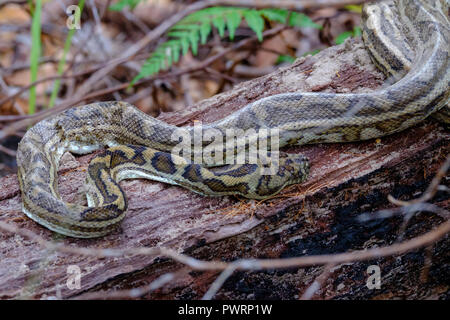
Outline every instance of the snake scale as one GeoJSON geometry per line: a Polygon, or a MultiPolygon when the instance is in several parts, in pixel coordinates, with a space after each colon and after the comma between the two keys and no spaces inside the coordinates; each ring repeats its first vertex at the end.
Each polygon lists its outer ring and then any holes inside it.
{"type": "MultiPolygon", "coordinates": [[[[24,213],[32,219],[54,231],[73,237],[90,238],[104,235],[115,229],[124,217],[127,206],[126,198],[118,183],[121,179],[146,178],[182,186],[204,195],[220,195],[237,194],[250,198],[265,198],[280,191],[284,186],[304,181],[308,174],[308,160],[300,155],[281,154],[277,173],[272,175],[260,175],[261,163],[227,164],[196,164],[185,158],[175,159],[170,153],[176,142],[170,138],[177,128],[145,114],[125,102],[100,102],[73,108],[41,121],[28,130],[19,144],[17,155],[18,172],[24,213]],[[58,164],[63,153],[67,151],[78,154],[88,153],[105,146],[109,147],[91,161],[87,174],[89,189],[87,193],[88,206],[64,202],[59,195],[57,178],[58,164]]],[[[204,126],[224,132],[229,128],[250,129],[279,129],[279,146],[356,141],[380,137],[400,131],[419,123],[431,114],[438,114],[447,122],[449,118],[449,39],[448,2],[441,0],[391,0],[364,4],[362,20],[362,35],[365,46],[373,61],[392,81],[389,85],[373,92],[344,94],[300,92],[278,94],[255,101],[221,120],[204,126]]],[[[188,132],[192,133],[192,127],[188,127],[188,132]]]]}

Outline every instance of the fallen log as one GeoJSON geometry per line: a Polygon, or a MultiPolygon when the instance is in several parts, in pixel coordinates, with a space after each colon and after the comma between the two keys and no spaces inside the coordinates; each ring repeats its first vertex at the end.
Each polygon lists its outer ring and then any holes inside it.
{"type": "MultiPolygon", "coordinates": [[[[279,258],[317,254],[327,254],[387,245],[395,242],[402,228],[402,218],[383,219],[360,223],[355,218],[362,213],[393,207],[387,200],[387,194],[406,200],[416,197],[424,191],[450,151],[448,143],[449,135],[444,126],[429,120],[423,124],[386,138],[357,143],[307,146],[286,148],[286,152],[306,154],[312,163],[310,179],[305,183],[288,187],[279,196],[261,202],[230,197],[205,197],[175,186],[140,179],[120,182],[129,200],[127,216],[116,232],[100,239],[77,239],[60,237],[24,216],[21,211],[21,199],[15,174],[0,179],[0,220],[32,232],[49,241],[61,242],[68,246],[100,248],[166,247],[199,259],[230,261],[242,258],[279,258]]],[[[117,290],[146,285],[168,272],[176,272],[175,280],[143,296],[149,299],[200,299],[218,275],[218,271],[196,271],[164,257],[150,256],[126,256],[110,258],[74,255],[49,249],[21,236],[2,231],[0,235],[0,299],[24,297],[40,299],[57,298],[87,298],[99,290],[104,297],[117,290]],[[72,265],[81,270],[80,287],[69,286],[72,265]]],[[[236,85],[232,90],[218,95],[178,112],[162,114],[160,119],[179,126],[190,125],[196,120],[208,123],[219,119],[258,99],[278,93],[300,91],[356,92],[373,90],[382,85],[384,78],[372,64],[360,40],[352,39],[341,45],[329,48],[314,56],[299,59],[291,65],[261,78],[236,85]]],[[[315,297],[324,299],[373,298],[443,298],[449,293],[445,273],[450,243],[445,238],[431,247],[393,257],[338,265],[330,269],[315,297]],[[367,266],[379,265],[383,276],[381,289],[367,289],[367,266]]],[[[231,276],[215,297],[221,299],[297,299],[323,270],[323,265],[304,268],[263,271],[238,271],[231,276]]],[[[59,184],[62,197],[69,202],[83,202],[82,196],[76,192],[84,183],[85,172],[92,155],[77,157],[66,154],[60,171],[59,184]]],[[[432,213],[423,213],[413,218],[402,234],[407,239],[429,231],[442,222],[442,217],[432,213]]],[[[440,192],[431,201],[442,208],[449,208],[449,198],[440,192]]]]}

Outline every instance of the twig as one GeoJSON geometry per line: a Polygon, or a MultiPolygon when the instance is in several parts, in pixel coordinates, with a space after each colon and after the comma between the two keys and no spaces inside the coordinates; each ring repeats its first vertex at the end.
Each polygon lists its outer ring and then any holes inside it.
{"type": "Polygon", "coordinates": [[[229,263],[221,261],[202,261],[167,248],[159,247],[148,248],[144,247],[121,249],[115,249],[113,248],[105,249],[74,247],[48,241],[31,231],[0,221],[0,229],[10,233],[16,234],[27,238],[37,243],[45,248],[55,250],[59,252],[75,254],[84,256],[105,257],[117,257],[127,255],[165,256],[190,267],[196,270],[225,270],[234,264],[235,270],[253,270],[283,268],[303,267],[317,265],[335,264],[369,260],[382,257],[401,254],[430,245],[444,237],[450,230],[450,221],[446,220],[435,229],[424,234],[400,243],[398,243],[383,247],[364,250],[358,250],[350,252],[335,254],[316,255],[281,259],[244,259],[229,263]]]}
{"type": "Polygon", "coordinates": [[[212,284],[208,290],[204,295],[201,300],[211,300],[220,289],[228,278],[232,275],[237,268],[238,264],[231,264],[224,270],[221,273],[212,284]]]}
{"type": "MultiPolygon", "coordinates": [[[[30,67],[30,63],[25,63],[21,64],[13,65],[12,66],[5,68],[1,68],[0,66],[0,71],[4,74],[9,74],[18,71],[31,68],[30,67]]],[[[59,59],[52,57],[41,57],[39,60],[38,64],[52,63],[57,64],[59,63],[60,59],[59,59]]],[[[81,63],[85,64],[92,63],[99,63],[99,61],[97,60],[85,60],[77,63],[75,64],[81,64],[81,63]]],[[[69,59],[71,60],[67,60],[67,62],[74,63],[75,59],[69,59]]]]}
{"type": "Polygon", "coordinates": [[[4,146],[0,144],[0,152],[3,152],[8,155],[12,157],[15,157],[16,155],[16,151],[10,149],[5,147],[4,146]]]}
{"type": "Polygon", "coordinates": [[[239,81],[239,80],[227,74],[219,72],[209,67],[208,67],[204,69],[207,73],[221,79],[224,79],[234,84],[235,83],[239,81]]]}
{"type": "Polygon", "coordinates": [[[0,0],[0,7],[4,5],[11,4],[23,4],[27,3],[27,0],[0,0]]]}
{"type": "Polygon", "coordinates": [[[408,214],[412,212],[426,211],[435,213],[445,219],[450,219],[450,212],[435,205],[430,203],[417,203],[407,206],[387,209],[383,210],[380,210],[375,213],[364,213],[359,215],[357,219],[361,222],[364,222],[377,219],[383,219],[393,217],[395,216],[408,214]]]}
{"type": "Polygon", "coordinates": [[[333,267],[334,268],[335,264],[327,264],[329,265],[325,265],[323,272],[318,276],[304,292],[302,296],[301,295],[300,300],[310,300],[320,288],[323,284],[328,278],[332,272],[333,267]]]}
{"type": "MultiPolygon", "coordinates": [[[[23,87],[15,93],[0,100],[0,105],[1,105],[19,96],[30,88],[44,82],[52,81],[53,80],[71,78],[82,76],[96,71],[97,70],[101,69],[105,64],[103,62],[102,64],[80,72],[71,74],[69,75],[65,73],[61,75],[50,76],[48,77],[42,78],[32,82],[29,84],[23,87]]],[[[12,121],[7,118],[4,117],[6,116],[1,116],[0,121],[12,121]]],[[[11,120],[14,121],[15,119],[11,120]]]]}
{"type": "Polygon", "coordinates": [[[78,296],[73,299],[77,300],[87,300],[110,299],[125,299],[123,298],[134,299],[140,297],[150,292],[158,289],[172,281],[176,278],[176,273],[166,273],[159,277],[153,281],[148,285],[142,287],[125,290],[119,290],[111,292],[107,292],[101,291],[91,292],[78,296]]]}
{"type": "Polygon", "coordinates": [[[150,30],[146,24],[138,18],[135,14],[131,12],[127,9],[124,9],[121,11],[125,18],[130,21],[137,27],[145,34],[150,32],[150,30]]]}

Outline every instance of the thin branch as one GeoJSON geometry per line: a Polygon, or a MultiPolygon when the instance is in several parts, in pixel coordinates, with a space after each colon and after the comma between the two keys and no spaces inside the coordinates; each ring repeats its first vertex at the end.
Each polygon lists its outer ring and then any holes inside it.
{"type": "Polygon", "coordinates": [[[141,297],[150,292],[158,289],[162,287],[168,283],[176,279],[177,273],[166,273],[156,279],[149,284],[145,286],[140,287],[127,290],[119,290],[111,292],[99,291],[86,293],[81,295],[74,298],[76,300],[88,300],[111,299],[135,299],[141,297]]]}
{"type": "Polygon", "coordinates": [[[211,300],[220,289],[228,278],[232,275],[237,268],[237,264],[231,264],[226,268],[224,269],[220,275],[216,279],[212,284],[208,290],[204,295],[201,300],[211,300]]]}
{"type": "Polygon", "coordinates": [[[302,296],[301,295],[300,300],[310,300],[323,285],[323,284],[328,278],[332,272],[333,267],[334,268],[335,264],[327,264],[329,265],[325,265],[324,269],[322,272],[311,284],[304,292],[302,296]]]}
{"type": "Polygon", "coordinates": [[[12,157],[15,157],[16,155],[16,151],[10,149],[0,144],[0,152],[2,152],[12,157]]]}
{"type": "Polygon", "coordinates": [[[358,221],[362,222],[366,222],[371,220],[380,219],[384,219],[396,216],[401,216],[408,215],[412,212],[426,211],[435,213],[445,219],[450,219],[450,212],[433,204],[429,203],[416,203],[408,206],[392,208],[378,211],[374,213],[364,213],[358,216],[358,221]]]}
{"type": "Polygon", "coordinates": [[[230,268],[236,270],[253,270],[302,267],[317,265],[336,264],[368,260],[406,253],[432,244],[443,238],[450,230],[450,222],[448,219],[433,230],[421,235],[403,242],[377,248],[334,254],[317,255],[279,259],[244,259],[229,263],[221,261],[202,261],[167,248],[159,247],[148,248],[142,247],[122,249],[114,248],[105,249],[74,247],[48,241],[31,231],[0,221],[0,228],[4,231],[22,236],[31,240],[37,243],[42,247],[60,252],[74,254],[83,256],[106,257],[116,257],[128,255],[165,256],[190,267],[196,270],[224,270],[230,268]]]}
{"type": "Polygon", "coordinates": [[[23,4],[27,3],[27,0],[0,0],[0,7],[8,4],[23,4]]]}
{"type": "MultiPolygon", "coordinates": [[[[27,85],[23,87],[15,93],[0,100],[0,105],[1,105],[19,96],[30,88],[44,82],[60,79],[74,78],[88,74],[100,69],[106,64],[102,62],[102,64],[80,72],[71,74],[67,74],[65,73],[61,75],[56,75],[43,78],[34,81],[27,85]]],[[[18,120],[13,118],[15,116],[1,116],[0,121],[11,121],[18,120]]]]}
{"type": "MultiPolygon", "coordinates": [[[[17,71],[29,69],[30,67],[30,63],[23,63],[21,64],[13,65],[9,67],[5,68],[0,67],[0,71],[4,74],[10,74],[17,71]]],[[[39,60],[38,64],[44,64],[49,63],[58,64],[60,60],[56,58],[52,57],[41,57],[39,60]]],[[[101,61],[95,60],[86,60],[75,63],[75,59],[70,59],[66,61],[77,64],[99,63],[101,61]]]]}

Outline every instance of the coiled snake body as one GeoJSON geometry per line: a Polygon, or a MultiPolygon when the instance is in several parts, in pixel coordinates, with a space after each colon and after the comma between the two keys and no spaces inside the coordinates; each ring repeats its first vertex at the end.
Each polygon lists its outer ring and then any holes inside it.
{"type": "MultiPolygon", "coordinates": [[[[273,175],[260,175],[261,163],[219,165],[213,162],[208,165],[197,164],[180,157],[176,159],[169,154],[176,144],[171,137],[178,128],[146,115],[127,103],[121,102],[105,102],[72,108],[38,123],[27,131],[19,145],[17,154],[18,172],[24,211],[29,217],[52,230],[69,236],[86,238],[105,235],[115,228],[124,217],[127,205],[126,199],[118,183],[121,179],[142,177],[179,185],[205,195],[239,194],[249,198],[264,198],[281,190],[284,186],[305,180],[308,173],[308,161],[301,156],[281,154],[277,173],[273,175]],[[65,151],[81,154],[91,152],[104,146],[111,147],[91,161],[87,175],[90,189],[87,193],[88,206],[63,202],[58,192],[57,183],[58,162],[65,151]]],[[[418,123],[431,114],[439,112],[442,118],[448,122],[450,113],[447,105],[449,98],[449,38],[450,32],[446,3],[441,0],[396,0],[379,2],[364,5],[362,30],[365,46],[377,66],[397,82],[388,87],[369,93],[345,94],[296,92],[276,95],[253,102],[235,113],[205,127],[223,132],[230,128],[249,129],[279,129],[279,145],[325,142],[344,142],[370,139],[400,131],[418,123]]]]}

